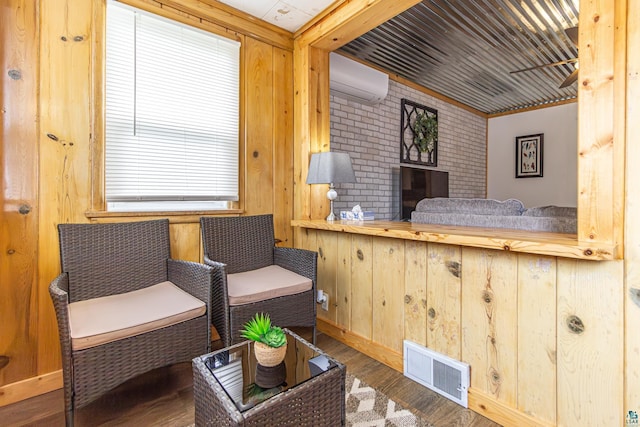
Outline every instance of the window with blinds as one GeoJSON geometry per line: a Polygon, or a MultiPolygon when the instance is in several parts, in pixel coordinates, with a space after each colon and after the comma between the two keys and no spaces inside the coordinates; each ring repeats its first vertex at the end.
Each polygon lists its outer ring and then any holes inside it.
{"type": "Polygon", "coordinates": [[[105,157],[107,209],[116,211],[193,210],[225,208],[229,201],[238,201],[239,151],[239,77],[240,43],[132,8],[110,0],[107,4],[106,37],[105,157]]]}

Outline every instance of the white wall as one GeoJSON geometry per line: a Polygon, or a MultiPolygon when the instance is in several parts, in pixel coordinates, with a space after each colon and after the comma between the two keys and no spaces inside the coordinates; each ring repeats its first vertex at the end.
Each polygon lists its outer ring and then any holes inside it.
{"type": "Polygon", "coordinates": [[[487,198],[500,200],[516,198],[522,201],[526,207],[549,205],[570,206],[574,208],[577,204],[577,103],[562,105],[488,119],[488,129],[487,198]],[[543,177],[515,178],[515,137],[544,133],[543,166],[543,177]]]}

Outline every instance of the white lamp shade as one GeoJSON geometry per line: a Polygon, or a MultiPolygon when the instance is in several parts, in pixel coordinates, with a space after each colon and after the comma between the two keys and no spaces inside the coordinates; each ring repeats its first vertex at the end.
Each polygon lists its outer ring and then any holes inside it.
{"type": "Polygon", "coordinates": [[[348,153],[330,152],[312,153],[306,184],[311,184],[356,183],[357,181],[352,166],[350,157],[348,153]]]}

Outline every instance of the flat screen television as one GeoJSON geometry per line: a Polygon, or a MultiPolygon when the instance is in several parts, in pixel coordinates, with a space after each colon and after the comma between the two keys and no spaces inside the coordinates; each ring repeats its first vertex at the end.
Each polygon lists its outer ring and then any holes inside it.
{"type": "Polygon", "coordinates": [[[410,220],[412,212],[419,201],[425,198],[444,197],[449,197],[448,172],[423,169],[407,166],[400,166],[400,218],[404,221],[410,220]]]}

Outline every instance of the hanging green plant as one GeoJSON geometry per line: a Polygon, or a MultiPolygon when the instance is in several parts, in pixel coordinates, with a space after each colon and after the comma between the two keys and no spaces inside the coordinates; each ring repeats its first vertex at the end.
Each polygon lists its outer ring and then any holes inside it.
{"type": "Polygon", "coordinates": [[[433,114],[429,114],[425,111],[417,114],[413,129],[414,133],[414,143],[421,152],[426,152],[430,153],[434,150],[438,135],[438,125],[436,116],[433,114]]]}

